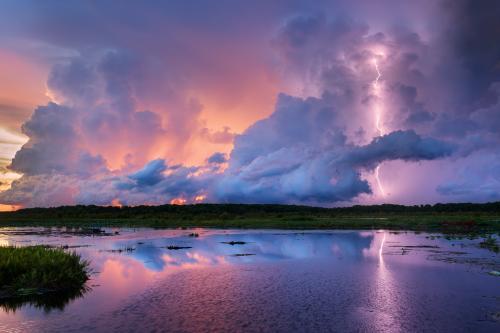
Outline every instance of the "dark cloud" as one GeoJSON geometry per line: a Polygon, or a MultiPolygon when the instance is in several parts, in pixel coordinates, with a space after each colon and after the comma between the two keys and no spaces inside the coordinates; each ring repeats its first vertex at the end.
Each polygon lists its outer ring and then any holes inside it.
{"type": "Polygon", "coordinates": [[[109,204],[114,200],[118,200],[123,204],[129,205],[148,204],[158,204],[167,203],[174,199],[181,198],[192,203],[197,196],[204,194],[210,186],[214,179],[213,174],[196,174],[200,169],[196,167],[187,167],[179,165],[168,166],[164,160],[159,159],[150,162],[143,168],[137,172],[128,175],[117,177],[112,177],[85,182],[81,184],[77,196],[75,200],[80,203],[87,204],[93,203],[102,204],[109,204]]]}
{"type": "Polygon", "coordinates": [[[375,139],[365,146],[356,146],[348,143],[341,129],[335,127],[336,111],[329,103],[329,96],[322,99],[309,98],[305,100],[281,95],[275,111],[269,118],[259,121],[237,138],[229,162],[229,167],[215,185],[214,195],[217,201],[240,202],[301,202],[316,203],[348,201],[363,193],[372,193],[369,184],[362,176],[362,170],[371,170],[379,163],[390,160],[418,161],[423,160],[432,160],[449,156],[456,148],[452,145],[433,138],[422,138],[413,131],[397,131],[375,139]]]}
{"type": "Polygon", "coordinates": [[[364,143],[378,134],[374,126],[373,111],[376,107],[383,109],[382,126],[388,131],[398,129],[417,129],[421,131],[428,131],[431,123],[443,110],[440,104],[448,93],[441,88],[433,73],[441,66],[430,60],[442,51],[441,47],[431,48],[419,34],[403,27],[382,32],[374,32],[367,24],[347,18],[332,19],[323,15],[308,16],[300,15],[287,21],[281,29],[275,40],[275,47],[283,59],[285,75],[290,79],[302,83],[297,92],[305,96],[311,95],[321,96],[327,94],[331,95],[332,105],[339,109],[337,123],[347,129],[346,136],[353,137],[359,132],[361,125],[365,134],[364,143]],[[379,90],[376,94],[373,88],[374,81],[379,74],[379,90]]]}
{"type": "Polygon", "coordinates": [[[275,111],[269,118],[257,122],[251,126],[242,134],[237,136],[235,140],[235,147],[231,153],[230,160],[231,168],[237,168],[243,165],[247,165],[260,156],[275,152],[282,148],[319,145],[315,149],[319,150],[338,143],[343,144],[345,140],[344,135],[337,125],[336,118],[337,114],[331,103],[330,95],[320,99],[314,98],[303,99],[281,94],[278,99],[275,111]]]}
{"type": "Polygon", "coordinates": [[[475,152],[465,158],[465,162],[462,162],[454,172],[454,177],[442,183],[437,187],[437,191],[444,196],[456,201],[464,201],[464,200],[476,202],[495,201],[500,200],[500,154],[498,151],[494,152],[487,152],[481,151],[475,152]]]}
{"type": "Polygon", "coordinates": [[[133,174],[128,176],[130,179],[135,181],[138,186],[151,186],[156,184],[160,182],[163,178],[163,173],[167,168],[164,160],[158,159],[150,162],[142,169],[133,174]]]}
{"type": "Polygon", "coordinates": [[[452,39],[455,55],[459,60],[465,71],[463,94],[474,101],[483,98],[485,93],[493,82],[499,81],[500,77],[500,44],[496,41],[500,33],[500,21],[497,19],[500,12],[500,2],[493,0],[478,1],[468,0],[460,0],[458,1],[447,1],[447,7],[451,10],[454,21],[457,23],[453,33],[448,36],[452,39]]]}
{"type": "Polygon", "coordinates": [[[449,156],[456,150],[456,147],[452,144],[431,138],[422,138],[411,130],[405,131],[396,131],[384,136],[376,138],[368,145],[352,149],[345,157],[347,163],[361,166],[369,168],[373,168],[377,165],[387,160],[401,160],[408,161],[431,160],[449,156]]]}
{"type": "Polygon", "coordinates": [[[481,107],[477,109],[472,113],[470,117],[470,121],[475,124],[475,129],[480,129],[498,135],[500,134],[500,76],[499,81],[492,84],[488,90],[488,92],[494,97],[487,106],[481,107]]]}
{"type": "MultiPolygon", "coordinates": [[[[116,199],[125,204],[160,203],[180,198],[193,202],[198,195],[208,195],[209,201],[230,202],[279,202],[330,203],[350,200],[363,193],[371,193],[369,182],[362,176],[363,170],[371,170],[380,162],[399,159],[408,161],[431,160],[448,156],[453,150],[453,146],[435,139],[421,137],[412,131],[397,131],[376,139],[367,145],[357,146],[348,142],[341,129],[335,127],[336,112],[329,102],[329,97],[303,99],[281,95],[274,113],[269,117],[258,122],[237,138],[234,149],[228,162],[230,167],[222,173],[213,173],[213,170],[179,165],[168,165],[161,159],[151,161],[138,171],[124,176],[113,176],[83,181],[77,178],[65,178],[59,188],[73,182],[77,189],[73,197],[76,202],[107,204],[116,199]]],[[[15,183],[12,190],[4,194],[5,201],[13,202],[16,194],[24,203],[32,198],[22,189],[29,188],[29,182],[40,179],[27,176],[23,182],[15,183]]],[[[226,161],[224,154],[211,155],[208,163],[220,163],[226,161]]]]}
{"type": "Polygon", "coordinates": [[[227,162],[227,158],[226,154],[218,152],[217,152],[213,154],[207,159],[207,163],[220,164],[227,162]]]}
{"type": "Polygon", "coordinates": [[[424,1],[416,3],[387,0],[378,2],[340,1],[328,2],[276,2],[260,1],[244,4],[229,2],[124,2],[118,11],[112,2],[82,2],[70,4],[6,2],[0,14],[0,38],[13,37],[41,42],[59,55],[43,59],[55,62],[46,84],[56,103],[38,107],[22,129],[30,139],[16,155],[9,168],[25,175],[0,195],[0,202],[32,206],[79,202],[108,204],[117,199],[126,204],[164,203],[179,197],[191,202],[199,195],[215,202],[282,202],[334,204],[355,199],[372,192],[372,171],[379,163],[395,161],[411,162],[444,159],[450,170],[439,178],[440,183],[427,183],[424,190],[448,198],[488,200],[497,198],[500,169],[497,165],[500,142],[500,83],[499,4],[495,1],[424,1]],[[277,84],[281,91],[273,113],[258,113],[260,119],[238,135],[228,127],[216,130],[205,127],[203,95],[242,100],[249,97],[244,92],[262,87],[246,85],[244,79],[255,74],[277,84]],[[235,144],[229,155],[207,152],[206,165],[193,166],[171,163],[169,157],[187,150],[194,139],[216,144],[235,144]]]}

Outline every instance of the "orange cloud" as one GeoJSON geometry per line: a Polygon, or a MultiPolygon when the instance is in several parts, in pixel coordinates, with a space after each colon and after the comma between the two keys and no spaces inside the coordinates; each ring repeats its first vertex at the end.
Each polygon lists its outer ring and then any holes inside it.
{"type": "Polygon", "coordinates": [[[0,123],[3,128],[15,129],[19,130],[20,125],[26,120],[37,105],[46,103],[49,99],[45,94],[46,90],[45,85],[49,69],[45,66],[35,62],[27,58],[4,49],[0,48],[0,73],[2,73],[0,81],[0,123]]]}
{"type": "Polygon", "coordinates": [[[13,205],[6,205],[0,204],[0,212],[7,211],[13,211],[17,210],[21,208],[21,206],[13,205]]]}

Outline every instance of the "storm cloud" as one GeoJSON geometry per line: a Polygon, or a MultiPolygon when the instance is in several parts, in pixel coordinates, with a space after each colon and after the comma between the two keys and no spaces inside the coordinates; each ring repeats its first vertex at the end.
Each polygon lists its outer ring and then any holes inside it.
{"type": "Polygon", "coordinates": [[[0,40],[13,50],[50,67],[46,83],[50,103],[38,106],[20,130],[29,139],[13,157],[7,171],[23,175],[0,193],[0,203],[30,207],[66,204],[159,204],[171,202],[253,202],[318,204],[327,206],[357,202],[390,202],[416,203],[406,192],[415,189],[414,198],[426,195],[434,201],[476,201],[499,200],[500,187],[498,162],[500,154],[500,45],[496,42],[500,26],[497,18],[500,6],[496,1],[424,1],[416,3],[386,0],[377,3],[341,0],[324,2],[285,1],[238,4],[228,1],[187,3],[123,2],[118,16],[112,2],[24,3],[6,1],[0,14],[0,40]],[[376,189],[375,172],[380,167],[380,181],[389,183],[388,195],[376,189]],[[416,166],[423,164],[432,177],[410,177],[416,166]]]}

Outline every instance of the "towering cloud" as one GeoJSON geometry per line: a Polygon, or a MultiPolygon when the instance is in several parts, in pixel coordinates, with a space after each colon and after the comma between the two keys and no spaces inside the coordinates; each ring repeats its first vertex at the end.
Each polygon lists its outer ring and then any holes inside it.
{"type": "Polygon", "coordinates": [[[403,160],[407,161],[430,160],[448,156],[454,151],[454,147],[447,143],[428,138],[423,139],[412,131],[397,131],[376,139],[364,146],[358,146],[348,142],[344,133],[338,125],[338,111],[333,107],[331,97],[302,99],[281,95],[275,112],[267,119],[259,121],[237,138],[229,162],[229,166],[216,185],[214,195],[217,201],[256,202],[291,202],[328,203],[350,200],[362,193],[372,193],[369,184],[360,174],[365,170],[371,171],[378,163],[388,160],[403,160]]]}
{"type": "Polygon", "coordinates": [[[53,3],[25,5],[6,1],[0,14],[0,43],[51,68],[45,85],[52,102],[37,107],[21,128],[28,141],[13,157],[7,170],[0,167],[0,173],[14,172],[24,175],[0,195],[0,204],[36,206],[83,203],[159,204],[169,202],[269,202],[331,205],[370,201],[413,202],[424,195],[432,200],[497,200],[500,192],[500,73],[498,67],[500,48],[497,42],[499,5],[494,1],[423,1],[417,5],[394,0],[385,0],[378,3],[339,0],[331,2],[253,2],[239,9],[230,1],[164,4],[124,2],[118,15],[112,3],[77,2],[62,5],[53,3]],[[381,180],[393,184],[385,197],[374,188],[374,173],[380,173],[381,180]],[[426,170],[414,177],[416,163],[426,170]],[[14,21],[8,13],[17,13],[14,21]]]}

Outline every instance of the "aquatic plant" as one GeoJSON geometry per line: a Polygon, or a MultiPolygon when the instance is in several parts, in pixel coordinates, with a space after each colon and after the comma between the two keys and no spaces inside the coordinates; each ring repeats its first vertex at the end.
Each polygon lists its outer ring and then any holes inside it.
{"type": "Polygon", "coordinates": [[[72,290],[81,290],[88,279],[90,273],[88,261],[84,260],[76,253],[65,251],[60,248],[51,248],[44,246],[17,247],[9,246],[7,247],[0,247],[0,300],[8,298],[36,295],[72,290]]]}
{"type": "Polygon", "coordinates": [[[173,250],[188,249],[193,248],[189,246],[176,246],[172,245],[170,246],[166,246],[165,248],[169,250],[173,250]]]}
{"type": "Polygon", "coordinates": [[[483,248],[490,250],[496,253],[498,253],[500,249],[496,239],[490,235],[486,238],[481,242],[479,244],[480,247],[483,248]]]}
{"type": "Polygon", "coordinates": [[[243,241],[231,241],[229,242],[222,242],[220,243],[231,245],[243,245],[247,243],[243,241]]]}
{"type": "Polygon", "coordinates": [[[136,248],[131,246],[127,246],[123,248],[104,250],[104,252],[117,253],[128,253],[132,252],[136,250],[136,248]]]}
{"type": "MultiPolygon", "coordinates": [[[[249,228],[312,229],[377,229],[431,231],[438,231],[447,234],[476,234],[500,232],[500,202],[485,204],[442,204],[418,206],[384,205],[328,208],[287,205],[204,204],[189,205],[183,206],[175,205],[120,207],[80,206],[69,206],[54,208],[37,208],[23,209],[13,212],[0,212],[0,226],[65,226],[61,233],[79,233],[91,236],[113,236],[114,232],[107,232],[101,227],[133,227],[178,228],[185,231],[192,227],[249,228]],[[67,229],[71,226],[78,229],[67,229]]],[[[190,237],[196,237],[194,231],[190,237]]]]}

